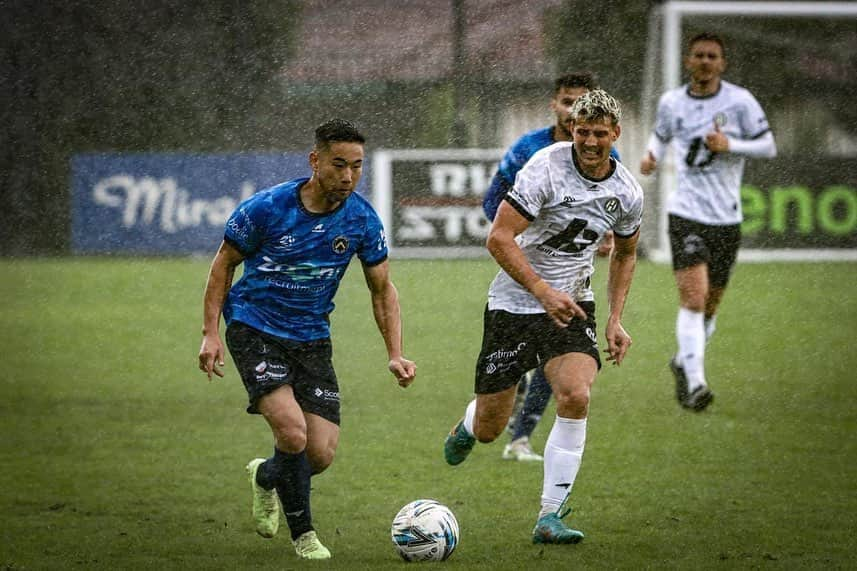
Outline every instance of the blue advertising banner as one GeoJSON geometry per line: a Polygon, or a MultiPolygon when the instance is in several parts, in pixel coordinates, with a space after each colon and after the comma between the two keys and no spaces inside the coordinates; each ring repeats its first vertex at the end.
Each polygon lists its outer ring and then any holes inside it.
{"type": "MultiPolygon", "coordinates": [[[[223,237],[225,222],[240,202],[256,192],[287,180],[311,174],[307,153],[258,154],[81,154],[72,158],[72,252],[76,254],[124,254],[157,255],[213,254],[223,237]]],[[[369,176],[367,158],[358,191],[367,194],[369,176]]]]}

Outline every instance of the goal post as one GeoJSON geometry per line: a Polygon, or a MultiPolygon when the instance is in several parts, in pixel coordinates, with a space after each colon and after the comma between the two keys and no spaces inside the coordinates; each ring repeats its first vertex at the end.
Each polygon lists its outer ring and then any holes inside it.
{"type": "MultiPolygon", "coordinates": [[[[855,54],[857,50],[857,2],[737,2],[668,1],[652,9],[641,102],[641,128],[651,131],[659,94],[682,84],[682,60],[689,29],[710,29],[727,37],[727,60],[733,46],[730,32],[739,39],[736,60],[753,58],[743,63],[744,75],[752,74],[750,68],[789,58],[807,69],[807,85],[804,99],[777,96],[772,104],[757,94],[770,120],[780,153],[776,160],[748,159],[742,191],[745,214],[745,245],[738,258],[749,261],[811,261],[830,260],[857,261],[857,123],[849,113],[844,121],[836,116],[836,109],[852,105],[845,94],[857,89],[855,54]],[[810,138],[801,141],[802,132],[794,133],[807,125],[817,127],[813,146],[810,138]],[[813,24],[833,35],[825,46],[813,24]],[[817,90],[815,86],[835,80],[837,89],[817,90]],[[779,25],[774,32],[765,33],[773,21],[781,25],[784,20],[794,23],[790,26],[779,25]],[[830,69],[842,72],[834,80],[826,76],[830,69]],[[779,60],[769,54],[780,51],[779,60]]],[[[663,263],[670,259],[667,231],[666,196],[675,189],[675,158],[669,152],[655,180],[653,200],[647,205],[654,214],[657,231],[649,257],[663,263]]],[[[736,66],[730,61],[725,80],[736,66]]]]}

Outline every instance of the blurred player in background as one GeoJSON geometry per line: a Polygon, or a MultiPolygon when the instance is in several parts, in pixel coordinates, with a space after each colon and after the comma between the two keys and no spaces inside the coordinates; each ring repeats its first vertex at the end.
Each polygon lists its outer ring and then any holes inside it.
{"type": "Polygon", "coordinates": [[[281,501],[296,552],[303,559],[328,559],[331,552],[320,542],[313,528],[310,505],[310,479],[331,465],[339,440],[340,406],[338,382],[332,364],[329,319],[335,293],[353,255],[359,257],[370,294],[374,316],[389,355],[388,368],[403,388],[413,382],[416,366],[402,355],[402,335],[398,294],[390,278],[385,235],[379,218],[365,198],[353,194],[361,176],[364,157],[364,138],[352,123],[334,118],[315,129],[315,145],[309,155],[312,177],[295,179],[260,192],[239,205],[226,224],[225,237],[212,263],[205,292],[203,335],[198,367],[209,376],[223,376],[224,348],[219,332],[221,310],[227,325],[226,342],[249,396],[248,413],[263,415],[274,436],[274,453],[269,459],[255,458],[246,466],[253,491],[253,514],[258,534],[270,538],[278,532],[281,501]],[[234,271],[243,262],[243,277],[232,287],[234,271]]]}
{"type": "Polygon", "coordinates": [[[636,264],[636,251],[643,206],[643,192],[628,170],[609,155],[620,134],[621,109],[617,101],[601,89],[582,95],[571,108],[573,142],[560,142],[538,151],[519,173],[513,186],[500,205],[487,240],[487,248],[501,268],[490,287],[485,311],[482,347],[476,364],[475,399],[468,404],[464,415],[445,440],[444,455],[448,465],[461,464],[471,452],[476,440],[487,443],[496,439],[507,424],[514,405],[517,384],[522,374],[542,364],[557,403],[557,414],[545,447],[541,506],[532,535],[533,543],[578,543],[584,534],[567,526],[561,519],[570,512],[569,498],[583,455],[591,388],[600,367],[596,330],[594,296],[589,284],[598,245],[607,230],[615,233],[607,280],[608,317],[606,333],[608,360],[621,364],[632,342],[620,320],[636,264]]]}
{"type": "MultiPolygon", "coordinates": [[[[549,105],[555,116],[555,125],[527,132],[511,146],[504,155],[483,200],[483,208],[488,220],[493,221],[500,203],[513,186],[517,174],[528,160],[538,151],[556,142],[572,140],[569,109],[581,95],[598,87],[595,77],[588,71],[562,75],[555,79],[553,96],[549,105]]],[[[542,461],[543,457],[532,450],[530,439],[549,402],[551,390],[540,367],[522,376],[519,385],[514,411],[507,428],[512,439],[504,448],[502,455],[504,459],[524,461],[542,461]]],[[[598,248],[598,256],[607,256],[613,243],[612,232],[607,232],[598,248]]],[[[611,149],[611,155],[619,161],[619,155],[615,149],[611,149]]]]}
{"type": "Polygon", "coordinates": [[[668,363],[676,381],[676,396],[682,407],[701,412],[713,401],[713,394],[708,386],[704,369],[705,346],[715,330],[716,314],[736,259],[741,239],[740,224],[743,219],[740,194],[741,181],[746,157],[775,157],[776,145],[764,112],[750,91],[720,79],[726,67],[724,44],[720,37],[711,33],[703,33],[693,37],[688,44],[685,66],[690,74],[690,83],[662,94],[659,102],[654,130],[639,169],[645,176],[655,171],[668,143],[672,144],[677,167],[678,187],[667,199],[668,223],[674,274],[678,289],[680,306],[676,323],[677,353],[668,363]]]}

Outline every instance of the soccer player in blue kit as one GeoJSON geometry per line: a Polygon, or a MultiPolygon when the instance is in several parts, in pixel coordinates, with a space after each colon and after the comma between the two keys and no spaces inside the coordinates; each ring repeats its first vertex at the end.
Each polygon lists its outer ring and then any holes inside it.
{"type": "Polygon", "coordinates": [[[315,130],[315,145],[309,155],[312,177],[291,180],[258,193],[241,203],[226,224],[225,236],[211,266],[204,298],[203,340],[199,355],[199,368],[209,376],[223,376],[224,348],[218,331],[221,311],[227,324],[226,342],[248,394],[248,413],[263,415],[272,431],[275,445],[272,457],[254,459],[246,466],[253,491],[253,513],[257,533],[270,539],[278,532],[281,504],[297,555],[304,559],[329,559],[331,553],[319,540],[313,527],[310,506],[310,479],[331,465],[339,441],[340,403],[338,382],[331,360],[329,314],[334,308],[333,298],[353,255],[359,257],[370,294],[374,317],[386,345],[389,369],[401,387],[408,387],[415,378],[416,365],[403,356],[401,317],[397,291],[390,278],[386,241],[381,221],[366,199],[354,193],[362,172],[365,139],[351,122],[334,118],[315,130]],[[232,287],[234,271],[243,262],[243,277],[232,287]]]}
{"type": "MultiPolygon", "coordinates": [[[[554,93],[549,105],[557,118],[554,125],[527,132],[510,147],[504,155],[483,199],[483,209],[490,222],[494,220],[498,207],[514,184],[517,174],[532,156],[541,149],[560,141],[572,141],[570,108],[581,95],[599,87],[595,78],[589,71],[561,75],[554,80],[554,93]]],[[[503,459],[523,461],[543,461],[542,456],[533,451],[529,439],[547,407],[552,392],[540,367],[523,376],[519,384],[516,406],[508,426],[511,439],[502,452],[503,459]]],[[[599,255],[607,255],[612,247],[613,233],[607,233],[598,250],[599,255]]],[[[610,154],[614,159],[619,160],[619,153],[612,148],[610,154]]]]}

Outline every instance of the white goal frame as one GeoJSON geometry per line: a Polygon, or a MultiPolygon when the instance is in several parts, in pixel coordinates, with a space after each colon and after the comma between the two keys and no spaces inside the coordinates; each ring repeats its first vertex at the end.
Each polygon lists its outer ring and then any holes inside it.
{"type": "MultiPolygon", "coordinates": [[[[684,16],[697,15],[724,15],[766,17],[857,18],[857,2],[783,2],[729,1],[720,2],[702,1],[667,1],[656,9],[661,11],[663,33],[661,46],[663,91],[678,87],[681,83],[683,45],[682,40],[682,21],[684,16]]],[[[748,261],[857,261],[857,249],[796,249],[748,249],[739,251],[739,260],[748,261]]],[[[658,229],[657,244],[650,256],[654,261],[665,262],[670,261],[670,254],[667,230],[666,198],[675,186],[674,158],[668,158],[659,179],[658,190],[660,206],[658,214],[658,229]]],[[[643,109],[649,109],[655,95],[652,91],[652,82],[647,80],[644,90],[643,109]]],[[[651,129],[651,121],[644,121],[644,128],[651,129]]],[[[650,34],[654,27],[650,24],[650,34]]]]}

